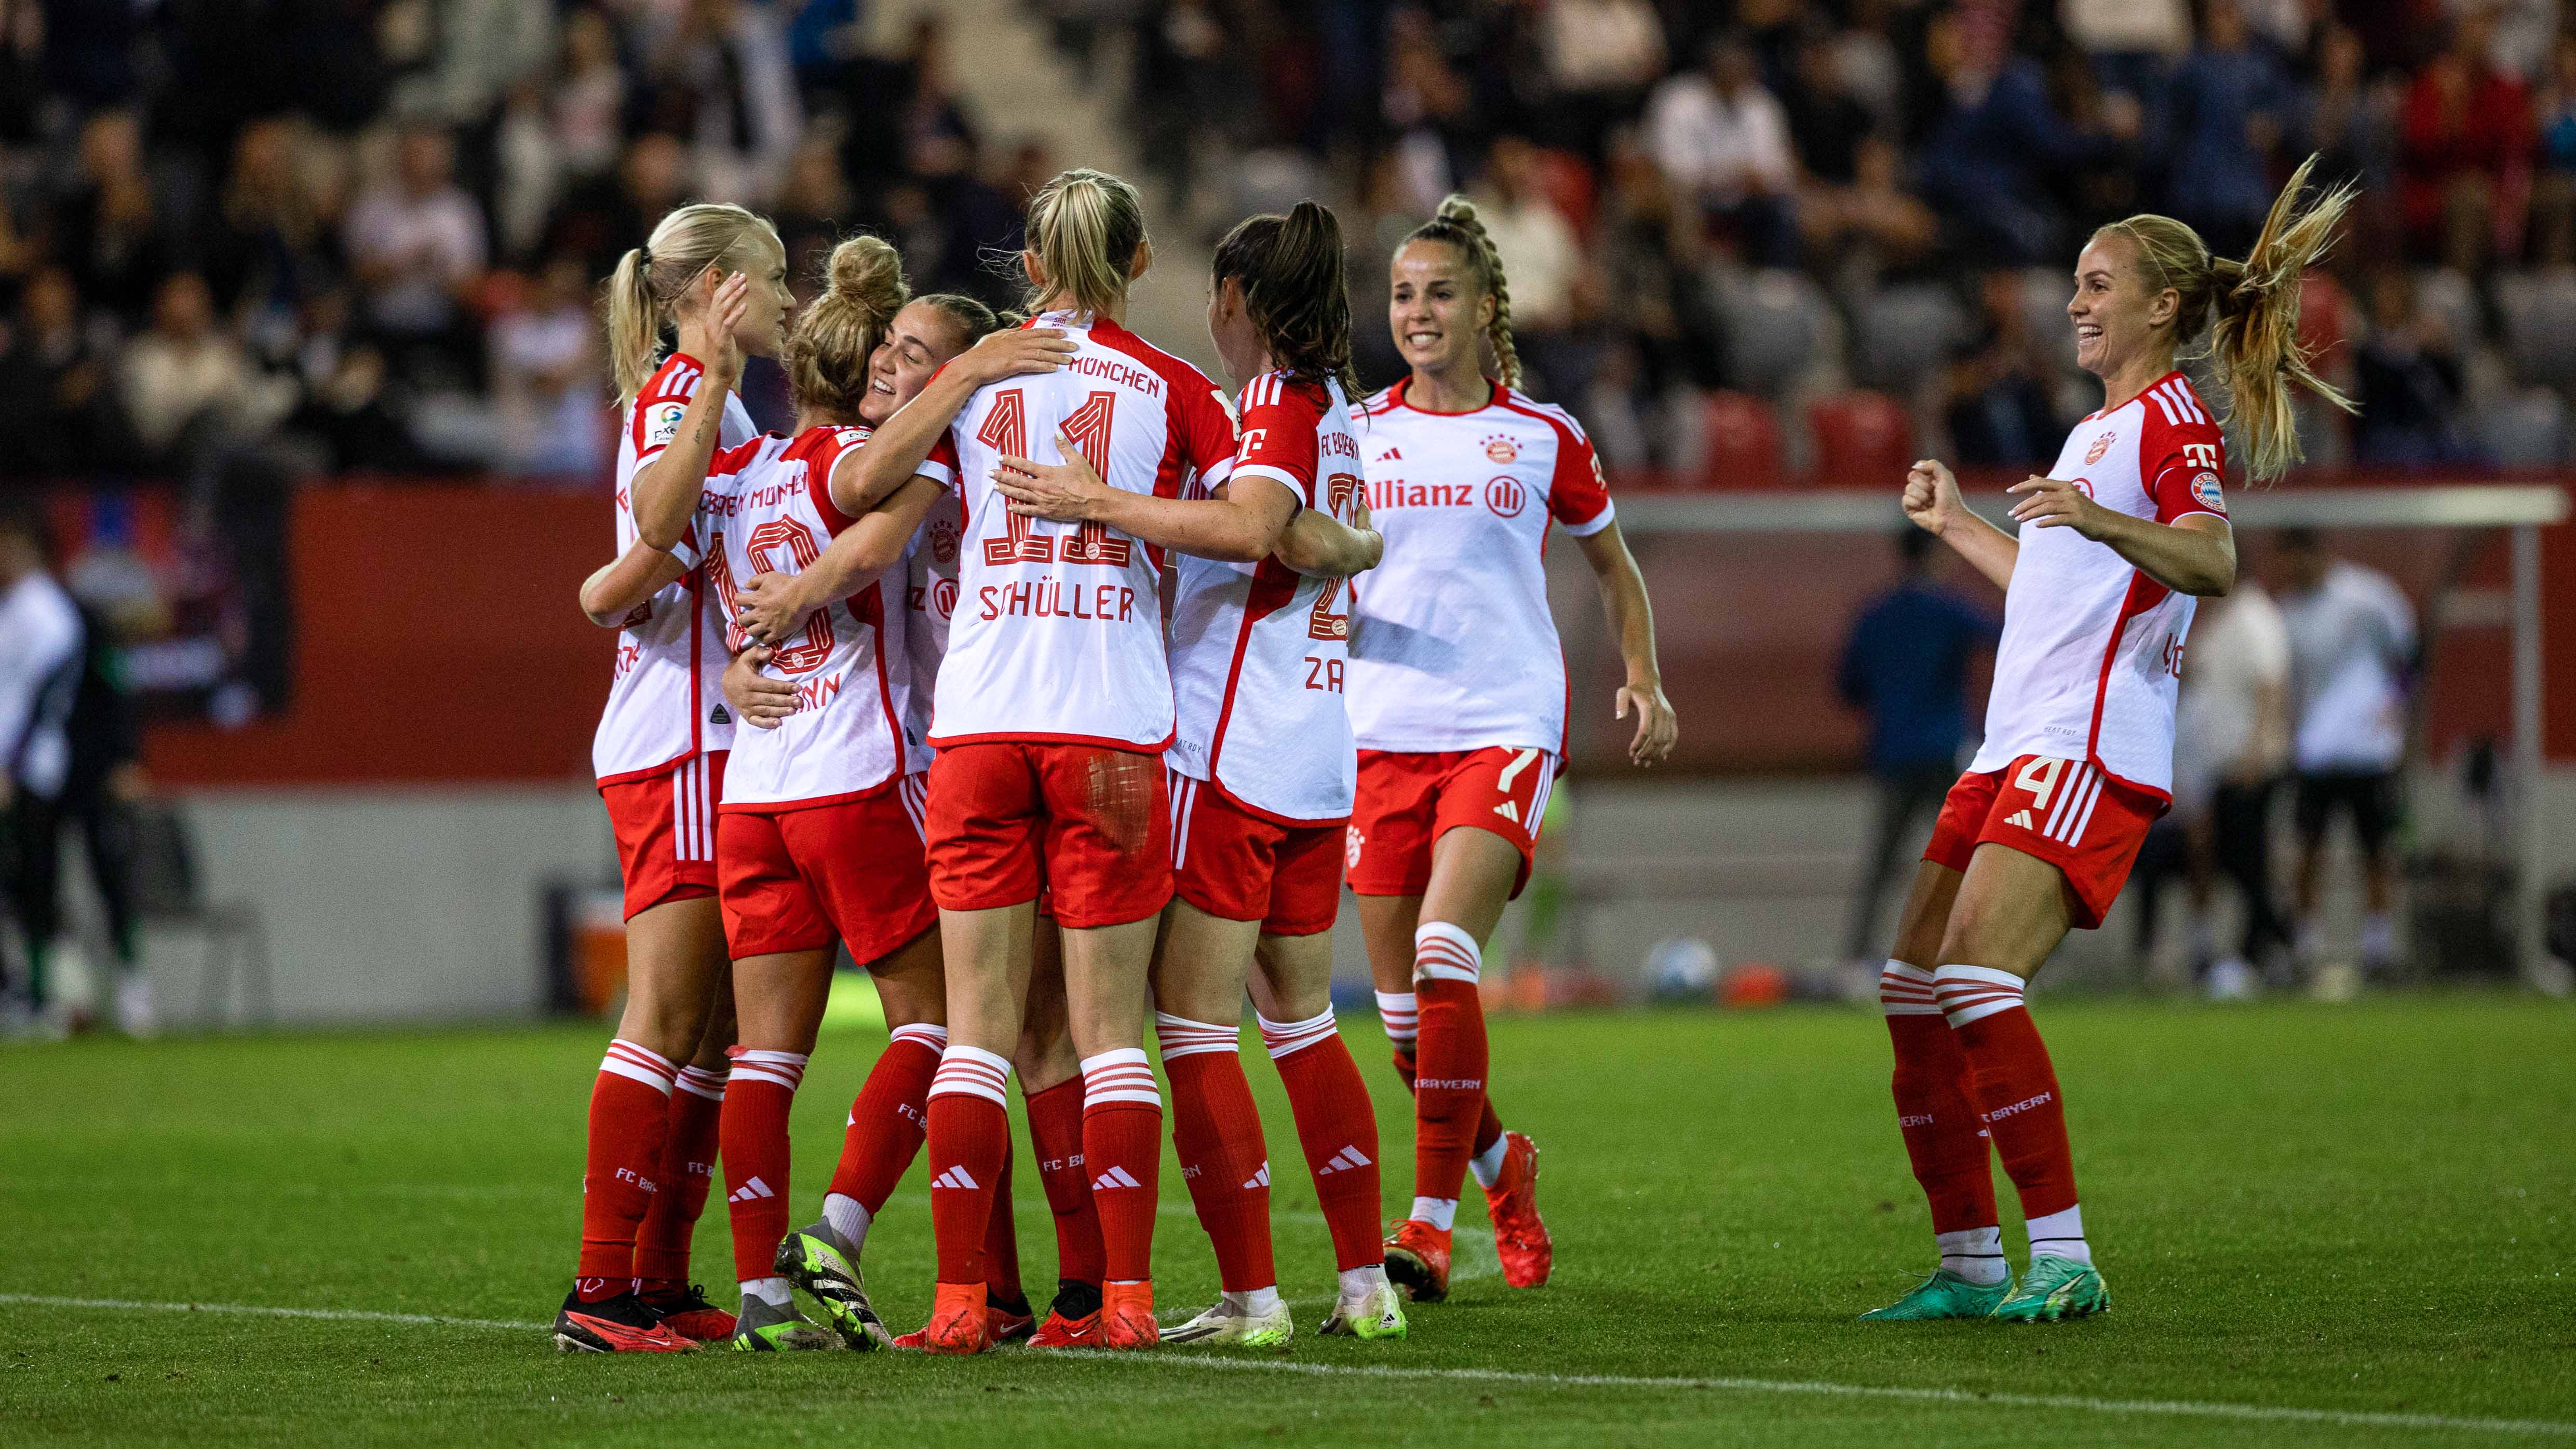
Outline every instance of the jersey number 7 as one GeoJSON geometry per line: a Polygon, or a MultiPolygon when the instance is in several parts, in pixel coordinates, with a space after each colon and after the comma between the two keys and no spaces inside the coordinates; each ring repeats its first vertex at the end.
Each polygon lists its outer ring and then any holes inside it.
{"type": "MultiPolygon", "coordinates": [[[[985,561],[989,566],[1057,561],[1124,568],[1132,559],[1132,542],[1123,538],[1113,538],[1105,525],[1086,521],[1070,534],[1053,537],[1036,532],[1034,519],[1005,510],[1006,537],[984,540],[985,561]]],[[[1096,390],[1061,425],[1091,469],[1107,479],[1116,394],[1096,390]]],[[[1024,390],[1015,388],[1000,392],[976,440],[1006,456],[1029,457],[1024,390]]]]}

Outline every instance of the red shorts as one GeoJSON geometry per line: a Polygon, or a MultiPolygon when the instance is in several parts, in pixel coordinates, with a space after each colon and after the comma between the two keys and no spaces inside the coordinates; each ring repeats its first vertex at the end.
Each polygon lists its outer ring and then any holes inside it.
{"type": "Polygon", "coordinates": [[[695,756],[658,775],[599,786],[618,848],[626,920],[665,902],[717,894],[717,816],[727,751],[711,751],[695,756]]]}
{"type": "Polygon", "coordinates": [[[2098,929],[2121,890],[2151,825],[2168,807],[2159,797],[2117,782],[2091,763],[2025,755],[1999,771],[1964,774],[1948,793],[1923,859],[1965,873],[1978,845],[1994,842],[2052,864],[2061,872],[2074,901],[2074,924],[2081,929],[2098,929]]]}
{"type": "Polygon", "coordinates": [[[1044,892],[1060,926],[1081,929],[1123,924],[1157,914],[1173,895],[1167,790],[1162,764],[1153,754],[1082,744],[1007,741],[965,744],[941,749],[930,771],[926,812],[931,894],[941,910],[994,909],[1034,901],[1044,892]]]}
{"type": "Polygon", "coordinates": [[[1471,825],[1503,837],[1518,849],[1522,863],[1511,893],[1516,898],[1527,882],[1535,845],[1557,767],[1555,755],[1538,748],[1490,747],[1469,751],[1437,752],[1359,751],[1356,801],[1346,840],[1349,885],[1356,894],[1380,896],[1419,896],[1428,888],[1435,840],[1452,828],[1471,825]]]}
{"type": "Polygon", "coordinates": [[[730,956],[737,960],[767,954],[828,948],[836,938],[847,945],[854,960],[863,966],[894,951],[936,923],[921,838],[899,784],[858,799],[773,812],[724,811],[719,828],[720,897],[730,956]]]}
{"type": "Polygon", "coordinates": [[[1287,826],[1253,814],[1208,784],[1175,771],[1168,775],[1176,893],[1196,908],[1223,919],[1261,922],[1263,935],[1304,936],[1329,931],[1337,917],[1344,865],[1346,820],[1311,826],[1287,826]]]}

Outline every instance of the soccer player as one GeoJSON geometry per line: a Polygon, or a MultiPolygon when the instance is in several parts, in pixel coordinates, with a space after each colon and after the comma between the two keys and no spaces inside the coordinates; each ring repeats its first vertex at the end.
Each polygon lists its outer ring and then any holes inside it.
{"type": "Polygon", "coordinates": [[[1151,262],[1140,200],[1129,182],[1080,168],[1056,176],[1030,200],[1023,262],[1039,324],[1066,328],[1079,350],[1061,372],[979,389],[951,427],[939,458],[952,466],[963,512],[958,608],[938,682],[926,824],[949,973],[949,1042],[931,1089],[928,1135],[939,1280],[924,1349],[962,1355],[989,1347],[981,1250],[1008,1145],[1004,1093],[1027,999],[1033,926],[1042,883],[1061,931],[1071,1027],[1084,1081],[1083,1153],[1106,1251],[1098,1346],[1130,1350],[1156,1344],[1150,1262],[1162,1128],[1161,1098],[1142,1046],[1150,955],[1160,914],[1172,893],[1167,789],[1159,759],[1175,732],[1158,597],[1161,551],[1103,524],[1057,527],[1008,511],[992,479],[1005,457],[1031,457],[1033,443],[1065,434],[1114,488],[1162,495],[1223,482],[1235,453],[1232,423],[1207,378],[1125,328],[1128,286],[1151,262]]]}
{"type": "Polygon", "coordinates": [[[2105,405],[2074,428],[2052,470],[2011,486],[2016,536],[1970,513],[1948,468],[1927,458],[1909,470],[1902,498],[1907,517],[1950,545],[2007,593],[1984,747],[1949,794],[1913,886],[1879,990],[1894,1049],[1893,1094],[1906,1149],[1929,1203],[1941,1262],[1919,1287],[1866,1319],[1996,1318],[2034,1323],[2087,1315],[2110,1303],[2082,1227],[2059,1081],[2024,1001],[2025,985],[2072,927],[2096,928],[2125,880],[2150,824],[2169,805],[2177,677],[2196,597],[2226,593],[2237,565],[2221,489],[2226,455],[2218,420],[2175,362],[2204,335],[2256,479],[2277,477],[2298,455],[2289,383],[2348,405],[2310,371],[2295,342],[2298,288],[2354,195],[2347,186],[2301,206],[2312,159],[2291,177],[2244,262],[2214,257],[2186,224],[2142,214],[2097,229],[2078,257],[2071,302],[2078,364],[2104,382],[2105,405]],[[2031,1257],[2017,1288],[2005,1263],[1988,1153],[1990,1141],[2021,1197],[2031,1257]]]}
{"type": "Polygon", "coordinates": [[[723,987],[727,960],[715,891],[715,813],[733,726],[717,690],[725,663],[722,627],[690,537],[698,483],[718,446],[746,442],[756,430],[733,392],[745,354],[774,355],[793,304],[782,246],[769,222],[733,205],[690,204],[665,215],[644,246],[625,253],[608,287],[607,322],[614,374],[627,407],[615,497],[619,558],[585,580],[580,601],[593,622],[620,629],[612,690],[594,742],[594,769],[619,847],[628,940],[628,1001],[591,1095],[581,1251],[575,1282],[554,1323],[555,1342],[568,1351],[677,1351],[732,1335],[734,1317],[709,1303],[686,1281],[690,1239],[711,1180],[733,1022],[723,987]],[[656,364],[662,331],[675,324],[677,348],[656,364]],[[652,487],[664,473],[688,475],[687,488],[652,487]]]}
{"type": "Polygon", "coordinates": [[[1152,975],[1163,1064],[1172,1083],[1175,1142],[1199,1218],[1217,1250],[1222,1299],[1163,1340],[1264,1346],[1285,1344],[1294,1328],[1277,1290],[1269,1226],[1269,1167],[1260,1123],[1238,1057],[1239,1014],[1250,977],[1264,1037],[1284,1080],[1334,1242],[1342,1284],[1324,1332],[1401,1338],[1407,1325],[1380,1251],[1375,1115],[1332,1015],[1330,931],[1338,906],[1355,758],[1343,698],[1349,634],[1342,579],[1373,564],[1383,549],[1359,500],[1359,449],[1348,412],[1350,329],[1341,232],[1330,212],[1312,202],[1240,223],[1216,248],[1209,311],[1211,337],[1230,374],[1241,381],[1241,438],[1227,482],[1180,500],[1110,489],[1089,470],[1074,439],[1059,437],[1060,466],[1007,458],[998,485],[1015,513],[1108,527],[1179,552],[1170,652],[1179,721],[1168,763],[1177,896],[1164,915],[1152,975]]]}
{"type": "MultiPolygon", "coordinates": [[[[1103,1249],[1081,1164],[1082,1092],[1065,1016],[1060,956],[1053,921],[1041,919],[1035,935],[1030,1005],[1014,1060],[1057,1233],[1060,1284],[1046,1323],[1035,1323],[1020,1282],[1007,1166],[986,1239],[986,1314],[995,1341],[1026,1337],[1037,1347],[1082,1347],[1096,1327],[1103,1249]]],[[[972,298],[947,293],[916,299],[897,313],[869,358],[858,415],[876,431],[831,483],[855,501],[901,486],[924,466],[925,455],[975,390],[1073,350],[1057,328],[999,330],[1003,320],[972,298]]],[[[870,1226],[923,1142],[924,1100],[947,1037],[943,1025],[902,1024],[851,1108],[840,1159],[820,1220],[793,1234],[777,1253],[777,1271],[821,1301],[847,1341],[879,1340],[883,1330],[868,1307],[857,1266],[870,1226]]],[[[905,516],[926,505],[927,513],[906,546],[902,637],[909,687],[895,691],[908,751],[898,794],[920,845],[931,701],[953,610],[957,528],[954,495],[923,483],[904,501],[905,516]]],[[[836,539],[814,568],[749,578],[732,598],[745,633],[774,648],[803,631],[808,614],[845,589],[837,570],[855,530],[836,539]]],[[[795,709],[793,686],[737,667],[726,674],[728,692],[755,727],[795,709]]],[[[768,649],[755,645],[738,662],[767,662],[768,649]]],[[[892,1340],[897,1348],[920,1348],[919,1331],[892,1340]]]]}
{"type": "Polygon", "coordinates": [[[1386,540],[1385,561],[1352,588],[1348,706],[1359,752],[1357,798],[1346,841],[1349,872],[1396,1067],[1416,1096],[1415,1200],[1385,1246],[1386,1271],[1419,1302],[1446,1296],[1456,1198],[1471,1165],[1486,1196],[1506,1281],[1517,1288],[1546,1282],[1552,1244],[1534,1203],[1537,1151],[1526,1134],[1505,1132],[1486,1092],[1488,1052],[1478,988],[1483,943],[1526,881],[1549,790],[1564,758],[1569,683],[1548,605],[1541,554],[1551,520],[1573,534],[1597,577],[1627,673],[1614,701],[1617,718],[1637,717],[1628,758],[1643,768],[1669,755],[1678,725],[1661,688],[1649,597],[1617,525],[1593,448],[1569,414],[1519,393],[1506,275],[1472,204],[1454,195],[1396,251],[1391,270],[1389,323],[1410,375],[1368,401],[1361,433],[1369,510],[1386,540]],[[1479,354],[1489,342],[1499,371],[1486,374],[1479,354]]]}

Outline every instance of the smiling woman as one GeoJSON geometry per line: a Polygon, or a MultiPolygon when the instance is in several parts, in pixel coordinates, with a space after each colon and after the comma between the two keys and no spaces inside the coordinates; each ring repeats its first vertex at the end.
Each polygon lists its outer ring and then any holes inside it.
{"type": "Polygon", "coordinates": [[[1931,1206],[1941,1265],[1915,1292],[1867,1317],[1884,1320],[1988,1316],[2043,1322],[2097,1312],[2110,1300],[2083,1233],[2057,1076],[2023,1002],[2025,985],[2072,927],[2095,928],[2125,880],[2150,824],[2170,806],[2176,687],[2196,596],[2227,593],[2237,564],[2222,491],[2227,449],[2218,421],[2175,361],[2204,335],[2258,480],[2276,476],[2299,456],[2289,392],[2293,382],[2349,409],[2310,369],[2295,340],[2301,274],[2323,251],[2354,193],[2349,186],[2306,200],[2310,160],[2288,182],[2245,261],[2214,258],[2191,227],[2165,216],[2137,215],[2098,229],[2079,256],[2070,303],[2079,365],[2104,381],[2106,405],[2074,428],[2049,476],[2012,485],[2017,538],[1968,512],[1948,467],[1922,459],[1904,483],[1904,511],[2007,591],[1984,746],[1949,795],[1921,864],[1880,989],[1897,1062],[1892,1088],[1909,1155],[1931,1206]],[[1988,1154],[1990,1142],[2021,1195],[2032,1258],[2017,1290],[2004,1263],[1988,1154]]]}

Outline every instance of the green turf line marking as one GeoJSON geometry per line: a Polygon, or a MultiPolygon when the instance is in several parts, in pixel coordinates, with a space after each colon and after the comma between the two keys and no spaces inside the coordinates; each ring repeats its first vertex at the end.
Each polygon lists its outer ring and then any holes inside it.
{"type": "MultiPolygon", "coordinates": [[[[1184,1350],[1139,1354],[1076,1350],[1050,1355],[1109,1363],[1183,1369],[1287,1373],[1326,1377],[1502,1383],[1541,1388],[1596,1387],[1867,1399],[1949,1405],[2258,1422],[2311,1424],[2361,1429],[2460,1431],[2547,1437],[2576,1437],[2576,1422],[2482,1418],[2372,1411],[2316,1409],[2200,1401],[2130,1400],[1730,1377],[1698,1378],[1544,1373],[1489,1369],[1316,1364],[1270,1359],[1196,1356],[1184,1350]]],[[[0,1303],[42,1307],[222,1314],[475,1328],[536,1334],[548,1327],[539,1323],[369,1311],[165,1302],[0,1293],[0,1303]]]]}

